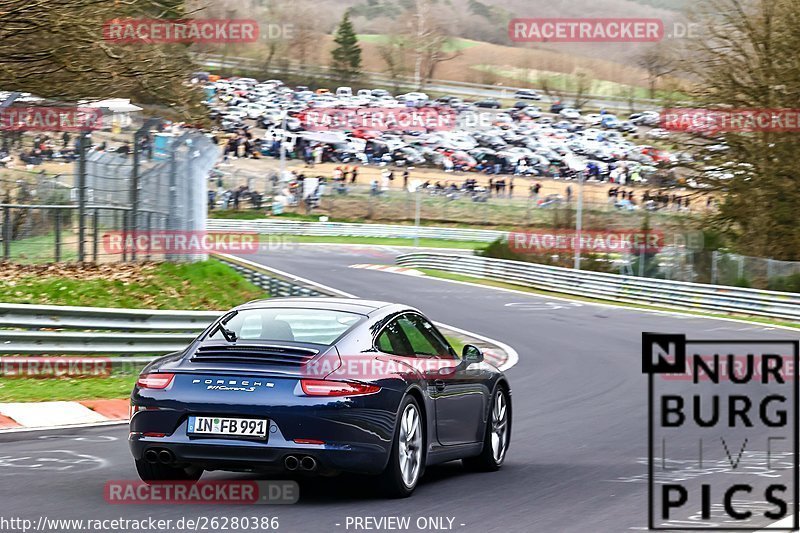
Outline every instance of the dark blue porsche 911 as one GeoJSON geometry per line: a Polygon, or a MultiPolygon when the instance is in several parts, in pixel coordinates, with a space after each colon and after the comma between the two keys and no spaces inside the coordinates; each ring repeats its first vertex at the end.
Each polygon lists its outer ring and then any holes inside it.
{"type": "Polygon", "coordinates": [[[416,309],[386,302],[332,298],[254,300],[225,313],[182,352],[162,357],[144,368],[131,395],[130,447],[140,476],[146,482],[199,479],[204,470],[261,471],[283,470],[331,475],[342,472],[374,474],[389,496],[410,496],[427,465],[461,459],[467,468],[490,471],[501,467],[509,445],[511,429],[511,391],[503,372],[484,361],[480,348],[466,344],[460,357],[437,328],[416,309]]]}

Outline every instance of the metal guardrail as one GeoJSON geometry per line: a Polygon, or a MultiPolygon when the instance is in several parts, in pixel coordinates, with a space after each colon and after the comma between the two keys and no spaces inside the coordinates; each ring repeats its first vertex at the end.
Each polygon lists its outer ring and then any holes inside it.
{"type": "Polygon", "coordinates": [[[155,332],[162,331],[173,331],[200,332],[222,312],[210,311],[183,311],[177,315],[175,311],[161,310],[111,309],[87,307],[45,305],[25,305],[0,303],[0,328],[32,328],[75,329],[100,330],[109,329],[124,331],[138,330],[155,332]]]}
{"type": "Polygon", "coordinates": [[[234,269],[255,285],[266,290],[273,297],[323,297],[332,295],[297,278],[289,279],[277,275],[270,269],[249,263],[230,255],[211,254],[218,260],[234,269]]]}
{"type": "Polygon", "coordinates": [[[503,231],[437,227],[352,223],[289,221],[267,219],[253,220],[221,219],[208,219],[207,224],[208,231],[231,231],[254,232],[261,234],[283,235],[376,237],[413,239],[416,235],[420,238],[429,238],[479,242],[492,242],[500,238],[507,238],[508,232],[503,231]]]}
{"type": "Polygon", "coordinates": [[[673,281],[586,271],[580,271],[559,267],[466,255],[422,252],[399,255],[395,261],[402,266],[434,269],[549,291],[616,302],[689,310],[747,315],[800,322],[800,294],[673,281]]]}
{"type": "MultiPolygon", "coordinates": [[[[117,355],[125,356],[165,354],[183,349],[224,311],[190,311],[117,309],[65,306],[14,304],[2,303],[0,307],[0,354],[117,355]]],[[[258,268],[232,256],[216,256],[218,260],[231,266],[256,285],[266,290],[272,297],[295,296],[329,296],[325,292],[298,280],[278,275],[265,268],[258,268]]],[[[123,365],[129,363],[144,363],[153,358],[123,357],[113,361],[123,365]]]]}

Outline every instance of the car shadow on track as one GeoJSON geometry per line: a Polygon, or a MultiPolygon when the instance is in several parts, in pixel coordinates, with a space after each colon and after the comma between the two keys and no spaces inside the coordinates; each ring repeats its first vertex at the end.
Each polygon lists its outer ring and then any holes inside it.
{"type": "MultiPolygon", "coordinates": [[[[343,474],[330,477],[318,476],[314,477],[291,475],[282,473],[273,475],[263,474],[244,474],[240,479],[277,480],[296,480],[300,487],[300,504],[329,503],[341,503],[350,501],[381,500],[385,499],[378,489],[378,477],[352,474],[343,474]]],[[[435,485],[446,480],[469,475],[458,460],[454,462],[427,467],[425,474],[418,484],[417,490],[425,490],[426,487],[435,485]]],[[[228,473],[225,478],[231,479],[228,473]]],[[[210,479],[205,475],[203,479],[210,479]]]]}

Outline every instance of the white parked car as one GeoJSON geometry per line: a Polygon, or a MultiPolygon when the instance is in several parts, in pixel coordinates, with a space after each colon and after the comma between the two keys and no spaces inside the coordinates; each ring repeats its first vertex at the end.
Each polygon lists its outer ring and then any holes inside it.
{"type": "Polygon", "coordinates": [[[654,128],[645,133],[645,137],[653,139],[665,139],[669,137],[669,133],[667,130],[660,128],[654,128]]]}
{"type": "Polygon", "coordinates": [[[594,125],[599,125],[602,120],[604,115],[597,113],[591,113],[583,116],[583,120],[588,123],[594,125]]]}
{"type": "Polygon", "coordinates": [[[574,108],[563,108],[558,115],[569,120],[577,120],[581,118],[581,114],[580,111],[574,108]]]}
{"type": "Polygon", "coordinates": [[[417,92],[410,92],[403,95],[399,95],[397,98],[398,100],[418,102],[416,101],[424,101],[429,99],[427,93],[417,92]]]}

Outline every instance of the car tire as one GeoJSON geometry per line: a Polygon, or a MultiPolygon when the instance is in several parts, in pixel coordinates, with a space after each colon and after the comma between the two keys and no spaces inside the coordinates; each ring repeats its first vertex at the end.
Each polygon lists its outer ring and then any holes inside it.
{"type": "Polygon", "coordinates": [[[167,481],[188,481],[195,482],[199,480],[203,473],[203,469],[198,467],[188,467],[184,468],[176,467],[159,463],[150,463],[142,459],[138,459],[134,461],[139,478],[146,483],[153,483],[167,481]]]}
{"type": "Polygon", "coordinates": [[[462,459],[463,466],[469,470],[482,472],[497,471],[503,464],[510,441],[511,427],[511,415],[508,391],[500,385],[495,391],[492,400],[491,407],[487,421],[484,439],[483,448],[480,455],[462,459]]]}
{"type": "Polygon", "coordinates": [[[401,404],[399,415],[396,425],[388,463],[385,469],[380,475],[380,483],[383,494],[390,498],[404,498],[410,496],[413,492],[424,471],[425,451],[425,441],[424,422],[421,411],[417,402],[412,396],[406,396],[401,404]]]}

